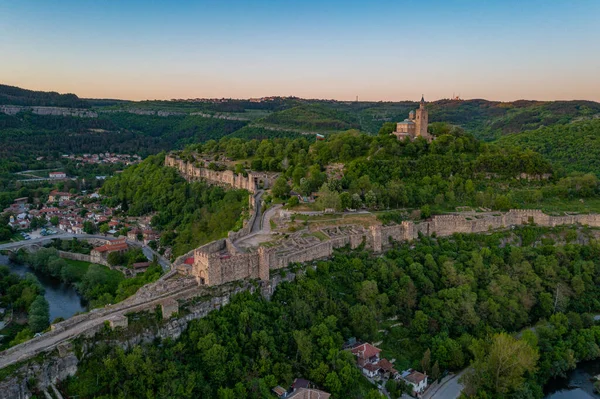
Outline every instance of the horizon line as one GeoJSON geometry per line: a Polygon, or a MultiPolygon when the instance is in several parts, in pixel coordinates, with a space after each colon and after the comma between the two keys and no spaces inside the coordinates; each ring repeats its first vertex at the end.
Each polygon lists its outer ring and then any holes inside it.
{"type": "MultiPolygon", "coordinates": [[[[294,95],[275,95],[251,97],[201,97],[179,98],[153,98],[137,99],[110,97],[85,97],[73,92],[61,92],[57,90],[45,90],[26,88],[19,86],[4,83],[0,83],[2,85],[35,92],[57,93],[61,95],[74,95],[83,100],[110,100],[132,102],[150,102],[154,101],[173,102],[212,100],[246,101],[253,99],[273,98],[292,99],[296,99],[310,101],[330,101],[351,103],[355,102],[360,103],[400,103],[413,102],[418,103],[421,99],[413,100],[404,99],[402,100],[360,100],[360,94],[358,100],[354,99],[325,98],[309,97],[301,97],[294,95]]],[[[574,101],[587,101],[596,103],[600,103],[600,100],[595,100],[580,98],[558,98],[547,100],[519,98],[510,100],[497,100],[480,97],[462,98],[443,97],[432,100],[425,100],[430,103],[447,100],[452,101],[470,101],[481,100],[490,102],[505,103],[512,103],[521,101],[534,102],[552,102],[563,101],[567,102],[574,101]]]]}

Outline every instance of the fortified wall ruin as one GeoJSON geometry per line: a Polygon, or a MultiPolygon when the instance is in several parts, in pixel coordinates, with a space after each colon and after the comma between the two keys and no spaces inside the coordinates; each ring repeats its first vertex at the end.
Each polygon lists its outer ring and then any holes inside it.
{"type": "MultiPolygon", "coordinates": [[[[600,214],[555,216],[547,215],[540,210],[510,210],[509,212],[483,216],[443,215],[435,216],[429,220],[420,222],[407,221],[391,226],[372,225],[367,228],[357,225],[322,228],[318,236],[301,232],[297,232],[278,242],[248,250],[242,250],[236,247],[235,242],[242,234],[230,234],[228,238],[215,241],[198,248],[185,257],[194,254],[192,263],[175,262],[178,271],[184,275],[193,276],[200,285],[214,286],[245,279],[268,280],[270,271],[285,268],[292,263],[301,263],[330,257],[335,249],[349,245],[353,249],[364,243],[366,248],[379,253],[393,241],[399,242],[415,240],[420,234],[427,235],[447,236],[457,233],[481,233],[529,223],[547,227],[578,224],[600,227],[600,214]]],[[[204,180],[212,184],[222,185],[257,193],[260,189],[270,187],[277,175],[271,173],[249,172],[245,175],[237,174],[230,170],[216,171],[199,166],[198,162],[190,162],[168,154],[165,159],[165,165],[176,168],[187,180],[204,180]]],[[[253,205],[252,224],[257,216],[253,205]]],[[[251,196],[251,201],[256,201],[256,196],[251,196]]],[[[243,235],[250,232],[245,230],[243,235]]]]}
{"type": "Polygon", "coordinates": [[[547,215],[539,210],[512,210],[506,213],[478,218],[459,215],[440,215],[419,223],[405,221],[397,225],[388,226],[374,225],[367,228],[355,225],[323,228],[318,236],[300,232],[294,233],[286,239],[269,246],[260,246],[256,249],[245,252],[238,249],[230,239],[217,240],[194,250],[193,264],[179,267],[179,271],[185,274],[194,276],[200,285],[218,285],[234,281],[246,279],[268,280],[270,271],[284,268],[293,263],[300,263],[330,257],[335,249],[349,245],[353,249],[364,243],[366,248],[379,253],[393,241],[401,242],[416,239],[421,234],[426,235],[449,236],[455,233],[481,233],[529,223],[547,227],[581,224],[600,228],[600,214],[582,215],[554,216],[547,215]]]}
{"type": "Polygon", "coordinates": [[[243,189],[247,190],[251,193],[255,193],[262,189],[270,188],[277,177],[275,173],[249,171],[246,175],[240,173],[236,173],[230,170],[225,170],[221,171],[208,169],[199,165],[199,161],[194,162],[190,162],[180,159],[173,155],[167,155],[165,158],[165,166],[176,168],[188,181],[199,180],[204,180],[212,184],[224,186],[236,189],[243,189]]]}

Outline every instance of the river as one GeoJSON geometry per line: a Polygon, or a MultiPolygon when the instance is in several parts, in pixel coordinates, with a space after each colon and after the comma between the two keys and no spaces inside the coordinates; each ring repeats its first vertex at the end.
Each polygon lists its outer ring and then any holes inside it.
{"type": "Polygon", "coordinates": [[[600,373],[600,360],[582,362],[578,364],[576,369],[569,373],[567,378],[556,379],[552,381],[545,386],[544,393],[546,394],[545,399],[581,399],[600,398],[600,395],[594,393],[593,383],[590,379],[600,373]]]}
{"type": "Polygon", "coordinates": [[[35,275],[45,289],[45,297],[49,304],[50,322],[59,317],[66,319],[71,317],[78,312],[83,312],[87,310],[86,304],[83,299],[73,287],[49,276],[37,272],[25,265],[18,264],[10,261],[7,256],[0,255],[0,265],[7,265],[12,272],[22,276],[29,272],[35,275]]]}

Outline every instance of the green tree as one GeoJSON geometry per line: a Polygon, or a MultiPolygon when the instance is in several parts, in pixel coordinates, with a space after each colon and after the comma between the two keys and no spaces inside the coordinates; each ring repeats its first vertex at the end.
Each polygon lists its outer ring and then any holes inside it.
{"type": "Polygon", "coordinates": [[[271,192],[275,197],[281,198],[285,198],[290,195],[289,194],[292,188],[288,185],[287,178],[284,178],[286,177],[282,175],[277,178],[272,187],[271,192]]]}
{"type": "Polygon", "coordinates": [[[112,266],[122,265],[125,261],[124,257],[120,252],[114,251],[116,252],[110,252],[107,257],[107,262],[112,266]]]}
{"type": "Polygon", "coordinates": [[[470,397],[483,390],[499,395],[504,395],[511,391],[517,390],[523,385],[525,373],[534,371],[540,354],[526,342],[504,333],[494,335],[490,342],[478,340],[473,343],[472,350],[475,358],[472,364],[472,368],[462,377],[465,384],[465,391],[470,397]]]}
{"type": "Polygon", "coordinates": [[[28,315],[29,323],[29,327],[33,333],[42,331],[46,329],[49,325],[49,307],[48,303],[43,296],[40,295],[34,300],[29,309],[28,315]]]}
{"type": "Polygon", "coordinates": [[[91,221],[84,221],[83,226],[83,231],[87,234],[94,234],[98,231],[97,227],[95,223],[91,221]]]}
{"type": "Polygon", "coordinates": [[[100,225],[99,232],[100,230],[100,233],[105,235],[106,236],[110,229],[110,228],[107,223],[103,223],[105,224],[100,225]]]}

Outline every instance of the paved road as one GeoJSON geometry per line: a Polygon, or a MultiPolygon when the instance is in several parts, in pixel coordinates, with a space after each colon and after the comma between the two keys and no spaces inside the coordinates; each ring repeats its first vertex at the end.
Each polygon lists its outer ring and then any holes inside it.
{"type": "Polygon", "coordinates": [[[186,291],[192,291],[197,289],[197,287],[192,287],[162,295],[151,300],[122,307],[123,303],[115,305],[115,311],[110,311],[110,307],[101,310],[109,310],[106,314],[84,321],[62,331],[54,334],[51,332],[29,341],[13,348],[19,349],[8,354],[0,353],[0,369],[30,357],[41,351],[50,349],[65,341],[103,323],[108,320],[116,316],[151,308],[154,305],[160,304],[162,300],[176,293],[179,294],[186,291]]]}
{"type": "MultiPolygon", "coordinates": [[[[39,245],[43,245],[53,239],[70,239],[74,238],[83,239],[90,239],[94,238],[99,239],[106,239],[113,240],[115,237],[100,235],[79,234],[67,233],[61,233],[53,235],[29,240],[26,240],[10,243],[0,245],[0,250],[5,250],[14,249],[26,246],[39,245]]],[[[137,241],[127,240],[128,244],[138,247],[141,247],[144,254],[150,262],[156,256],[159,263],[167,273],[171,268],[171,262],[147,246],[137,241]]]]}
{"type": "Polygon", "coordinates": [[[455,399],[459,397],[464,387],[463,385],[459,383],[459,380],[466,370],[463,370],[444,382],[434,391],[428,392],[424,395],[423,399],[455,399]]]}
{"type": "Polygon", "coordinates": [[[141,247],[144,254],[149,261],[153,261],[155,257],[160,265],[162,266],[164,272],[168,272],[171,268],[171,262],[158,253],[148,246],[144,245],[140,242],[136,241],[127,240],[128,244],[133,245],[131,246],[141,247]]]}
{"type": "Polygon", "coordinates": [[[92,238],[103,239],[115,239],[112,237],[107,237],[103,235],[74,234],[72,233],[59,233],[54,235],[27,240],[20,241],[11,243],[1,244],[0,249],[1,250],[13,249],[38,244],[42,245],[49,242],[53,239],[69,239],[73,238],[88,239],[92,238]]]}
{"type": "Polygon", "coordinates": [[[255,209],[256,217],[253,224],[251,228],[251,233],[260,230],[261,225],[262,213],[262,196],[264,191],[263,190],[259,190],[255,196],[255,209]]]}

